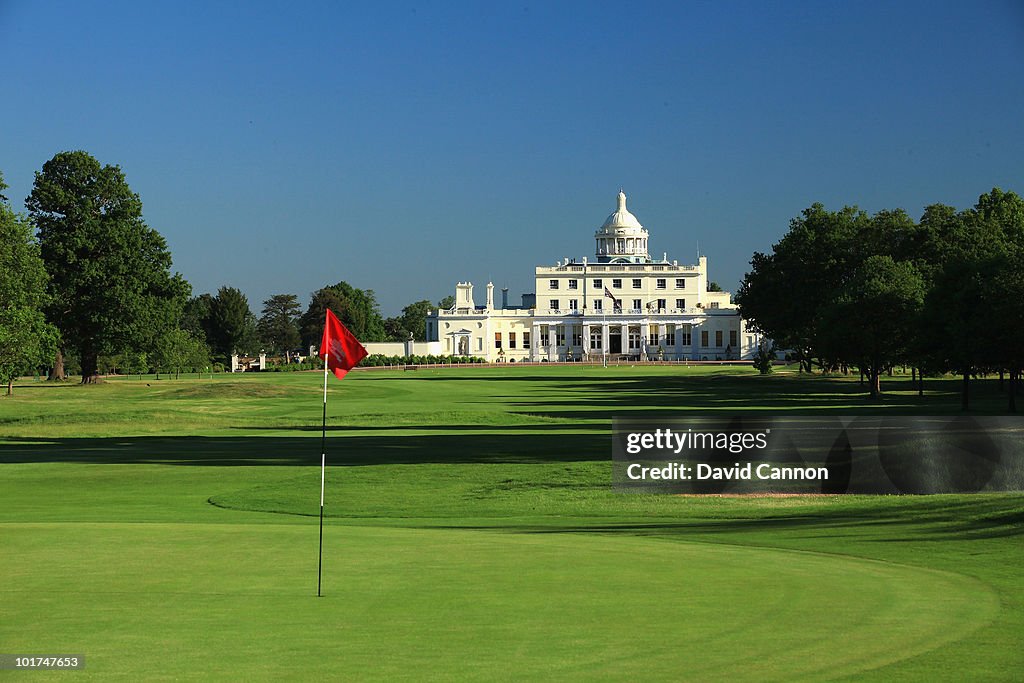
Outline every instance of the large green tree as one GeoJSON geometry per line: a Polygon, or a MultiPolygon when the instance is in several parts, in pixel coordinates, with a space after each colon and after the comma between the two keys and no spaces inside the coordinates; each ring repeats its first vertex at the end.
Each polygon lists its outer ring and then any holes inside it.
{"type": "Polygon", "coordinates": [[[173,329],[164,334],[158,341],[153,359],[158,370],[174,371],[176,378],[182,370],[192,369],[200,372],[210,364],[210,350],[204,341],[190,332],[180,329],[173,329]]]}
{"type": "Polygon", "coordinates": [[[402,327],[410,333],[417,340],[426,340],[426,319],[431,310],[435,309],[434,304],[428,300],[422,300],[410,304],[403,308],[401,317],[402,327]]]}
{"type": "Polygon", "coordinates": [[[301,343],[301,339],[298,326],[298,319],[301,312],[301,306],[296,295],[290,294],[275,294],[263,302],[263,309],[257,327],[260,340],[266,349],[276,354],[283,354],[287,355],[301,343]]]}
{"type": "Polygon", "coordinates": [[[869,216],[855,207],[847,207],[837,212],[828,211],[817,202],[791,221],[789,232],[774,246],[771,254],[755,253],[751,261],[752,270],[746,274],[735,299],[750,327],[774,340],[779,347],[792,349],[805,369],[811,370],[811,358],[827,356],[829,352],[823,339],[821,319],[827,305],[834,300],[858,262],[856,235],[864,233],[869,222],[869,216]]]}
{"type": "Polygon", "coordinates": [[[876,398],[881,394],[880,377],[884,371],[907,359],[924,299],[924,287],[922,278],[912,263],[904,261],[897,262],[889,255],[871,255],[857,266],[834,300],[826,304],[822,319],[823,326],[822,337],[839,362],[860,367],[868,375],[870,396],[876,398]]]}
{"type": "Polygon", "coordinates": [[[176,325],[190,288],[180,274],[171,274],[171,255],[162,236],[143,222],[141,198],[130,189],[120,167],[102,164],[84,151],[59,152],[36,173],[34,185],[26,204],[38,234],[42,257],[50,277],[48,315],[61,332],[62,342],[77,350],[81,363],[83,384],[96,380],[99,354],[118,353],[131,348],[153,348],[161,335],[176,325]]]}
{"type": "Polygon", "coordinates": [[[234,287],[224,286],[219,289],[217,294],[210,302],[209,332],[212,339],[214,354],[225,364],[233,353],[252,354],[259,350],[256,332],[256,320],[249,306],[247,298],[241,291],[234,287]]]}
{"type": "Polygon", "coordinates": [[[211,316],[213,297],[210,293],[204,293],[198,296],[190,298],[185,304],[179,327],[189,332],[195,337],[205,340],[208,346],[212,348],[213,344],[211,321],[211,316]]]}
{"type": "Polygon", "coordinates": [[[14,378],[23,372],[43,365],[52,354],[56,346],[57,331],[46,322],[43,310],[47,277],[31,225],[12,210],[2,192],[7,187],[0,174],[0,382],[7,384],[7,395],[12,394],[14,378]]]}
{"type": "Polygon", "coordinates": [[[330,308],[346,327],[362,342],[378,342],[387,340],[384,321],[379,311],[379,307],[372,290],[362,290],[354,287],[343,281],[314,292],[309,305],[300,320],[300,330],[303,344],[307,346],[319,346],[325,319],[325,311],[330,308]]]}
{"type": "Polygon", "coordinates": [[[1019,336],[1014,342],[1013,329],[1019,329],[1019,308],[1005,298],[1013,296],[1016,278],[1013,264],[1024,254],[1024,199],[1014,193],[995,188],[982,196],[972,209],[955,214],[947,211],[926,212],[921,225],[927,224],[929,240],[926,246],[936,257],[934,281],[926,299],[923,318],[925,327],[921,344],[932,366],[945,371],[955,371],[962,376],[961,403],[964,410],[969,408],[971,375],[990,370],[1010,370],[1015,385],[1014,354],[1004,352],[1003,344],[1020,345],[1019,336]]]}

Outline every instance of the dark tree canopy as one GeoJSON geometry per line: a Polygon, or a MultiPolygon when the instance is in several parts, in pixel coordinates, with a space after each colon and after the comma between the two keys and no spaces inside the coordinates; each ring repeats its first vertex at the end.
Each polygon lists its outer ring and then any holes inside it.
{"type": "Polygon", "coordinates": [[[301,341],[298,325],[298,319],[301,312],[301,306],[296,295],[290,294],[275,294],[263,302],[263,309],[257,327],[260,340],[266,350],[276,354],[285,354],[295,349],[300,345],[301,341]]]}
{"type": "Polygon", "coordinates": [[[222,362],[226,362],[232,354],[252,354],[259,350],[256,332],[256,320],[249,306],[247,298],[240,290],[227,286],[219,288],[217,295],[211,299],[208,329],[213,342],[212,349],[214,353],[222,362]]]}
{"type": "Polygon", "coordinates": [[[879,394],[879,374],[899,363],[934,372],[954,371],[963,375],[963,407],[968,408],[969,377],[980,372],[1010,372],[1010,410],[1015,410],[1015,387],[1024,365],[1022,337],[1024,316],[1024,201],[1017,194],[996,188],[981,196],[974,207],[963,212],[942,204],[928,205],[916,224],[902,209],[881,211],[870,217],[853,207],[830,213],[816,203],[791,222],[789,231],[769,254],[755,253],[736,299],[749,325],[795,353],[808,371],[814,358],[824,368],[855,366],[868,374],[872,396],[879,394]]]}
{"type": "Polygon", "coordinates": [[[737,293],[736,300],[742,314],[752,328],[770,337],[782,348],[790,348],[808,369],[811,359],[821,352],[821,316],[827,304],[834,299],[850,273],[849,262],[854,259],[855,236],[865,230],[868,223],[867,215],[855,207],[847,207],[837,212],[829,212],[820,204],[814,204],[790,222],[790,231],[773,248],[772,254],[755,253],[751,261],[752,269],[746,276],[737,293]]]}
{"type": "MultiPolygon", "coordinates": [[[[45,364],[54,351],[57,331],[45,321],[44,311],[47,276],[31,226],[24,218],[14,213],[5,199],[0,195],[0,382],[7,384],[7,391],[11,394],[14,378],[22,373],[36,369],[45,364]]],[[[0,193],[7,187],[0,175],[0,193]]]]}
{"type": "Polygon", "coordinates": [[[130,189],[119,166],[103,165],[85,151],[59,152],[36,173],[33,189],[25,204],[38,233],[42,257],[50,276],[48,317],[60,330],[63,343],[77,350],[82,367],[83,382],[92,382],[96,376],[98,355],[116,353],[132,348],[152,348],[164,332],[175,327],[190,288],[180,275],[171,273],[171,255],[162,236],[143,222],[141,199],[130,189]]]}
{"type": "Polygon", "coordinates": [[[385,319],[385,327],[389,338],[396,341],[406,341],[411,337],[416,340],[426,340],[426,316],[437,307],[430,300],[421,300],[408,305],[402,310],[402,314],[398,317],[385,319]]]}
{"type": "Polygon", "coordinates": [[[313,293],[310,303],[300,320],[300,329],[303,345],[308,346],[318,346],[321,339],[327,308],[329,307],[354,336],[362,342],[372,342],[385,341],[387,337],[383,320],[373,291],[355,288],[343,281],[334,285],[323,288],[313,293]]]}
{"type": "Polygon", "coordinates": [[[213,297],[210,293],[204,293],[198,296],[190,298],[185,304],[180,323],[180,328],[203,340],[212,348],[213,342],[211,323],[211,316],[213,297]]]}

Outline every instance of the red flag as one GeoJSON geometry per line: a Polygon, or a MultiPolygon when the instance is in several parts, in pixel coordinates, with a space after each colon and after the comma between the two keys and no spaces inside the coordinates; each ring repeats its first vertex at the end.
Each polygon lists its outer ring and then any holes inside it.
{"type": "Polygon", "coordinates": [[[332,370],[337,378],[341,379],[367,355],[367,351],[356,338],[339,320],[329,308],[326,312],[326,321],[319,352],[320,357],[326,358],[327,367],[332,370]]]}

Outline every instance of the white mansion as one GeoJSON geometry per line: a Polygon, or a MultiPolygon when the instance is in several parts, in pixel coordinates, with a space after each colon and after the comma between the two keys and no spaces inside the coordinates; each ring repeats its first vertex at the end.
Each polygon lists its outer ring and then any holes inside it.
{"type": "Polygon", "coordinates": [[[648,252],[648,231],[626,207],[626,195],[619,191],[617,208],[596,232],[596,260],[568,261],[535,268],[535,294],[524,295],[521,308],[508,308],[506,295],[500,308],[495,308],[493,283],[487,283],[485,305],[476,306],[471,282],[456,284],[455,305],[449,310],[434,311],[427,319],[426,340],[442,354],[477,356],[493,362],[554,361],[626,357],[641,360],[718,360],[753,358],[760,337],[746,329],[727,292],[707,291],[707,257],[699,256],[697,265],[681,265],[676,261],[652,260],[648,252]]]}

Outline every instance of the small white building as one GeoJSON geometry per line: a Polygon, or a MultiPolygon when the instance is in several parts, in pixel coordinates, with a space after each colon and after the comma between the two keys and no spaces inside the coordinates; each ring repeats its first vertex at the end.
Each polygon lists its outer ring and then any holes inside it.
{"type": "Polygon", "coordinates": [[[535,268],[535,293],[523,296],[524,306],[509,309],[504,296],[501,307],[495,307],[493,283],[487,283],[485,304],[476,305],[472,282],[457,282],[453,308],[434,312],[427,319],[427,341],[439,343],[441,354],[476,356],[492,361],[561,361],[610,357],[643,360],[713,360],[752,359],[761,336],[747,330],[729,293],[707,291],[707,257],[699,256],[697,265],[682,265],[675,261],[651,259],[648,250],[649,233],[626,207],[626,195],[619,191],[617,208],[596,232],[596,260],[569,260],[535,268]]]}

